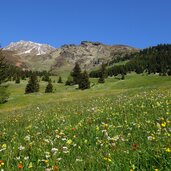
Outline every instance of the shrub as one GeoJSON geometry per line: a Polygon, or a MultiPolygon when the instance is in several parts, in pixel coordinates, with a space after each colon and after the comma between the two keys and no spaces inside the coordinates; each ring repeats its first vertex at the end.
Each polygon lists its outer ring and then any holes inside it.
{"type": "Polygon", "coordinates": [[[51,79],[48,83],[47,87],[46,85],[45,93],[52,93],[53,91],[53,86],[51,82],[51,79]]]}
{"type": "Polygon", "coordinates": [[[6,100],[9,98],[9,94],[6,90],[7,86],[0,86],[0,104],[2,104],[8,101],[6,100]]]}

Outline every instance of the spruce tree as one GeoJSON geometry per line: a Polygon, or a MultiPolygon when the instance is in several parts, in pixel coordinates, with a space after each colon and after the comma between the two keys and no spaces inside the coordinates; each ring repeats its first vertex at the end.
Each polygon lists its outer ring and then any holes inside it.
{"type": "Polygon", "coordinates": [[[43,81],[49,82],[50,79],[48,74],[46,73],[45,73],[42,78],[42,82],[43,81]]]}
{"type": "Polygon", "coordinates": [[[124,80],[125,78],[125,74],[121,74],[121,80],[124,80]]]}
{"type": "Polygon", "coordinates": [[[90,87],[90,83],[88,73],[85,71],[81,74],[79,84],[79,89],[84,90],[85,89],[89,89],[90,87]]]}
{"type": "Polygon", "coordinates": [[[98,80],[98,83],[105,83],[105,80],[103,75],[102,74],[98,80]]]}
{"type": "Polygon", "coordinates": [[[15,83],[18,84],[20,83],[20,78],[18,74],[16,77],[15,83]]]}
{"type": "Polygon", "coordinates": [[[9,67],[6,62],[5,59],[5,58],[2,53],[2,49],[0,49],[0,84],[2,84],[2,83],[7,81],[8,79],[8,67],[9,67]]]}
{"type": "Polygon", "coordinates": [[[61,76],[59,76],[58,83],[63,83],[61,76]]]}
{"type": "Polygon", "coordinates": [[[67,81],[66,80],[65,85],[73,85],[73,77],[70,75],[69,74],[67,81]]]}
{"type": "Polygon", "coordinates": [[[72,73],[71,71],[71,75],[73,78],[73,84],[79,84],[80,79],[81,75],[81,69],[78,63],[76,63],[74,67],[72,73]]]}
{"type": "Polygon", "coordinates": [[[45,93],[52,93],[53,91],[53,86],[50,79],[47,86],[46,85],[45,93]]]}
{"type": "Polygon", "coordinates": [[[37,77],[34,73],[30,78],[27,85],[26,86],[25,92],[26,94],[31,93],[38,92],[39,90],[39,85],[37,77]]]}
{"type": "Polygon", "coordinates": [[[104,83],[105,82],[105,78],[107,78],[107,73],[106,66],[103,62],[102,64],[99,75],[100,75],[99,78],[98,83],[104,83]]]}
{"type": "Polygon", "coordinates": [[[5,103],[7,100],[9,96],[9,93],[7,91],[7,86],[2,85],[2,83],[6,82],[7,80],[8,82],[8,73],[7,75],[8,71],[8,67],[10,66],[8,66],[2,53],[2,49],[0,49],[0,104],[5,103]]]}

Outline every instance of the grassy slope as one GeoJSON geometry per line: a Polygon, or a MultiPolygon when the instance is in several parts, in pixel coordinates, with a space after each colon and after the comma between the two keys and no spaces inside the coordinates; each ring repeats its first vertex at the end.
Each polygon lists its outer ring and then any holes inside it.
{"type": "Polygon", "coordinates": [[[169,148],[171,150],[170,132],[169,132],[171,120],[170,115],[171,81],[171,77],[161,77],[153,75],[145,76],[129,74],[124,81],[113,78],[108,78],[106,84],[97,84],[97,79],[92,79],[94,86],[89,90],[81,91],[71,87],[54,84],[55,92],[52,94],[43,94],[46,83],[41,82],[41,89],[38,94],[24,95],[24,90],[26,82],[22,82],[19,86],[13,83],[9,83],[9,88],[11,95],[8,103],[0,106],[1,125],[0,127],[1,133],[0,150],[5,143],[8,148],[4,151],[0,153],[0,159],[5,162],[4,169],[12,171],[17,169],[17,164],[21,161],[25,168],[32,164],[34,170],[43,170],[46,168],[51,168],[57,166],[63,170],[101,170],[152,170],[156,169],[163,170],[170,170],[171,168],[169,148]],[[58,152],[54,155],[51,148],[57,148],[58,152]],[[19,145],[26,147],[23,151],[18,150],[19,145]],[[30,141],[23,140],[27,136],[31,137],[30,141]],[[31,156],[27,161],[23,158],[27,156],[31,156]],[[19,161],[15,158],[20,156],[19,161]],[[66,147],[67,151],[62,147],[66,147]],[[49,158],[45,155],[49,154],[49,158]]]}
{"type": "MultiPolygon", "coordinates": [[[[45,87],[47,83],[45,82],[41,82],[40,85],[40,93],[25,95],[24,92],[27,81],[23,81],[18,85],[12,82],[8,83],[9,87],[10,97],[9,102],[5,104],[0,106],[1,111],[8,110],[12,110],[18,108],[23,107],[34,104],[39,104],[49,102],[55,102],[64,98],[64,99],[68,98],[68,100],[71,100],[80,97],[78,98],[83,98],[96,96],[110,94],[120,93],[124,91],[132,91],[132,92],[140,89],[153,88],[163,87],[168,88],[171,83],[171,81],[170,77],[162,77],[150,75],[151,76],[144,76],[132,74],[129,75],[125,77],[127,78],[123,81],[116,78],[109,78],[107,79],[105,84],[97,84],[97,79],[91,79],[91,83],[92,82],[94,86],[89,90],[82,91],[78,90],[76,90],[76,86],[64,86],[64,84],[61,84],[53,83],[54,89],[54,93],[52,94],[44,94],[45,87]]],[[[52,76],[52,80],[57,80],[57,78],[52,76]]],[[[65,78],[64,81],[65,83],[65,78]]]]}

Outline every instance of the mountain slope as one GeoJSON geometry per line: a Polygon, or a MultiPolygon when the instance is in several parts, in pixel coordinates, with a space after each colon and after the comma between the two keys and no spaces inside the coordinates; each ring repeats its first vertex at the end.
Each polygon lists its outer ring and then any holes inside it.
{"type": "Polygon", "coordinates": [[[72,69],[76,61],[80,63],[82,69],[84,69],[88,70],[98,66],[102,64],[102,62],[103,62],[107,63],[116,58],[122,58],[127,54],[135,53],[135,52],[139,51],[138,49],[123,45],[112,45],[114,46],[105,45],[101,43],[97,42],[92,42],[84,41],[79,45],[72,45],[74,44],[69,45],[65,45],[55,51],[51,54],[55,60],[55,61],[54,65],[50,68],[53,70],[70,70],[72,69]]]}
{"type": "Polygon", "coordinates": [[[50,53],[54,51],[55,49],[54,47],[44,44],[35,43],[30,41],[23,41],[23,40],[18,42],[12,43],[3,49],[4,55],[9,62],[14,61],[11,63],[15,63],[15,65],[22,67],[24,65],[27,69],[36,70],[49,70],[50,66],[52,65],[54,61],[51,56],[50,53]],[[17,65],[20,63],[22,63],[22,65],[17,65]],[[21,62],[18,62],[19,61],[21,62]]]}
{"type": "Polygon", "coordinates": [[[82,69],[88,70],[99,66],[103,62],[107,63],[111,61],[116,58],[123,58],[126,54],[130,54],[139,51],[138,49],[131,47],[123,45],[115,45],[111,46],[103,44],[98,42],[82,41],[80,45],[76,45],[72,44],[68,45],[64,45],[59,48],[54,48],[48,45],[36,43],[28,41],[20,41],[15,43],[12,43],[3,50],[6,57],[10,61],[21,67],[26,66],[24,67],[33,70],[50,70],[57,73],[61,72],[70,71],[73,67],[76,61],[80,63],[82,69]]]}

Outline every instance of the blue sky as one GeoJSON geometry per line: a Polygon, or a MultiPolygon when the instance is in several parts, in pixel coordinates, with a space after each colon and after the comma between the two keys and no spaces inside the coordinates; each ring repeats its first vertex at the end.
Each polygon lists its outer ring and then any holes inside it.
{"type": "Polygon", "coordinates": [[[79,44],[82,40],[97,41],[107,44],[124,44],[140,48],[143,48],[161,43],[171,43],[171,0],[4,0],[0,2],[0,17],[1,15],[0,24],[0,43],[3,48],[11,42],[22,40],[28,40],[41,43],[46,43],[59,48],[61,45],[70,43],[79,44]]]}

